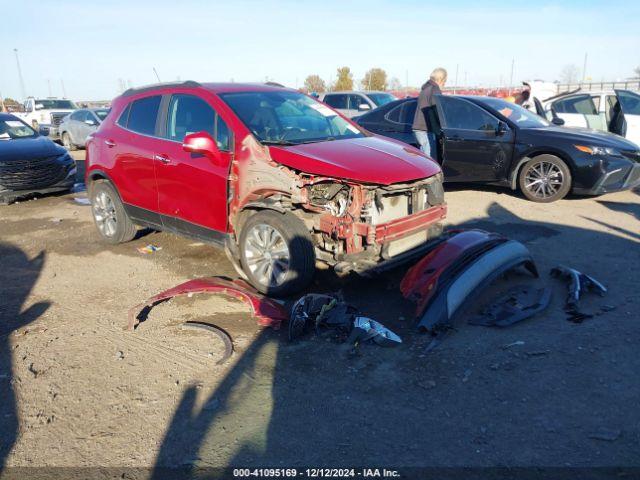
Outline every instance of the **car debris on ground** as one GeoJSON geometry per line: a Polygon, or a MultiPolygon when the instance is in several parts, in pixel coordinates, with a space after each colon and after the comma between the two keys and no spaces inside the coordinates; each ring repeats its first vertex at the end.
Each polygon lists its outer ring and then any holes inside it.
{"type": "Polygon", "coordinates": [[[360,316],[357,309],[333,295],[315,294],[311,293],[299,298],[291,309],[291,317],[289,323],[289,341],[295,340],[312,330],[317,334],[323,328],[334,330],[346,337],[345,342],[356,347],[364,343],[371,341],[381,346],[393,346],[402,343],[401,338],[378,322],[364,316],[360,316]]]}
{"type": "Polygon", "coordinates": [[[501,235],[480,230],[457,230],[444,235],[438,244],[406,273],[401,282],[400,289],[404,297],[416,303],[416,314],[419,329],[433,333],[451,325],[451,320],[462,305],[501,275],[523,265],[534,277],[538,277],[537,269],[528,250],[522,243],[508,239],[501,235]]]}
{"type": "Polygon", "coordinates": [[[145,254],[151,254],[156,252],[157,251],[162,250],[162,247],[157,246],[152,244],[145,245],[147,246],[137,248],[136,250],[140,253],[145,254]]]}
{"type": "Polygon", "coordinates": [[[225,347],[225,350],[222,356],[216,363],[216,365],[220,365],[227,361],[232,355],[234,351],[234,348],[232,339],[228,332],[221,328],[213,324],[204,322],[194,321],[187,321],[182,324],[181,328],[186,329],[200,329],[214,333],[223,343],[225,347]]]}
{"type": "Polygon", "coordinates": [[[509,326],[529,318],[543,311],[549,306],[551,299],[551,292],[550,288],[533,288],[529,286],[517,286],[511,288],[504,294],[483,308],[480,314],[469,319],[468,323],[472,325],[503,327],[509,326]]]}
{"type": "Polygon", "coordinates": [[[227,295],[240,300],[251,308],[258,325],[279,329],[282,322],[288,320],[288,314],[284,307],[275,301],[259,293],[245,282],[239,279],[233,280],[221,277],[206,277],[188,281],[162,292],[131,308],[128,314],[128,330],[134,330],[140,322],[145,321],[151,309],[159,303],[178,296],[191,296],[198,293],[221,294],[227,295]]]}
{"type": "MultiPolygon", "coordinates": [[[[555,278],[561,278],[569,281],[568,292],[565,304],[565,310],[567,314],[567,320],[571,321],[575,323],[580,323],[586,319],[593,317],[593,314],[580,311],[579,302],[584,292],[594,292],[603,297],[608,291],[606,287],[594,278],[575,269],[561,265],[550,270],[550,275],[555,278]]],[[[604,306],[604,312],[612,306],[604,306]]]]}

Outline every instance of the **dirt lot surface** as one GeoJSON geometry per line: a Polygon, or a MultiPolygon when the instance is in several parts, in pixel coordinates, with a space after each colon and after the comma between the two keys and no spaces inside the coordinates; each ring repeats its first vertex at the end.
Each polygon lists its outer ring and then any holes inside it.
{"type": "Polygon", "coordinates": [[[366,344],[356,357],[329,335],[309,338],[290,345],[285,332],[259,328],[242,303],[220,296],[185,297],[157,306],[134,333],[125,330],[128,308],[149,296],[185,280],[208,275],[236,276],[224,254],[209,246],[165,233],[149,233],[129,243],[111,247],[100,242],[87,207],[74,202],[74,194],[51,196],[0,208],[0,465],[17,466],[299,465],[488,466],[640,466],[640,354],[640,294],[640,193],[626,192],[595,198],[572,198],[548,205],[532,204],[506,190],[448,188],[449,227],[482,227],[524,242],[531,250],[543,276],[535,282],[553,287],[553,303],[544,314],[509,328],[497,329],[468,325],[465,320],[482,305],[512,285],[533,281],[523,273],[497,282],[457,320],[457,330],[431,353],[423,353],[430,338],[415,332],[411,304],[403,300],[398,289],[402,269],[371,280],[351,276],[341,279],[326,271],[317,276],[313,292],[342,291],[344,298],[403,337],[403,346],[388,349],[366,344]],[[604,304],[615,308],[578,324],[567,321],[563,312],[566,284],[549,278],[549,269],[561,263],[589,273],[611,288],[607,297],[587,296],[584,308],[597,313],[604,304]],[[237,351],[225,365],[215,365],[223,346],[207,333],[184,331],[179,324],[188,319],[210,320],[230,331],[237,351]],[[136,249],[150,243],[163,249],[145,256],[136,249]]]}

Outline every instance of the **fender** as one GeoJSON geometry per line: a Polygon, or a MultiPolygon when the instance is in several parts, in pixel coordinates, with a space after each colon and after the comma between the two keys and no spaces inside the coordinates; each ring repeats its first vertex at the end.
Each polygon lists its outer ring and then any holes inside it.
{"type": "Polygon", "coordinates": [[[519,160],[514,169],[513,168],[510,174],[510,186],[512,190],[516,190],[517,188],[517,184],[518,174],[520,170],[521,167],[530,160],[531,160],[531,158],[527,156],[526,156],[519,160]]]}

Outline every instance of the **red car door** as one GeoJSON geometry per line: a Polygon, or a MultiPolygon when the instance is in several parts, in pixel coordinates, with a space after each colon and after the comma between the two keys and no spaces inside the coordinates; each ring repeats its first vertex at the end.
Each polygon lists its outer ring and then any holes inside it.
{"type": "Polygon", "coordinates": [[[207,100],[196,95],[179,93],[171,96],[164,115],[166,119],[162,139],[157,139],[155,155],[156,177],[158,188],[158,208],[166,228],[209,240],[222,240],[223,234],[227,229],[227,185],[231,151],[231,135],[227,126],[207,100]],[[216,141],[221,154],[220,159],[216,162],[202,155],[183,151],[182,143],[185,135],[201,131],[209,133],[216,141]]]}
{"type": "Polygon", "coordinates": [[[117,120],[116,124],[109,129],[102,135],[104,143],[101,147],[106,154],[113,159],[113,170],[110,172],[130,216],[155,224],[159,224],[158,207],[158,193],[156,179],[154,153],[157,139],[155,139],[157,118],[162,97],[157,95],[136,99],[129,104],[117,120]]]}

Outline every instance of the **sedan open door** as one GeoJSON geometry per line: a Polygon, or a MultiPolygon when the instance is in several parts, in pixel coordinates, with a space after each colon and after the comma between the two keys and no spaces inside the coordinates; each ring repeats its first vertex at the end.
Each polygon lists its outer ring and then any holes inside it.
{"type": "Polygon", "coordinates": [[[439,95],[436,97],[437,113],[441,130],[438,134],[440,149],[439,158],[447,181],[496,181],[504,178],[505,170],[509,167],[513,153],[515,134],[508,125],[477,105],[466,99],[439,95]]]}

